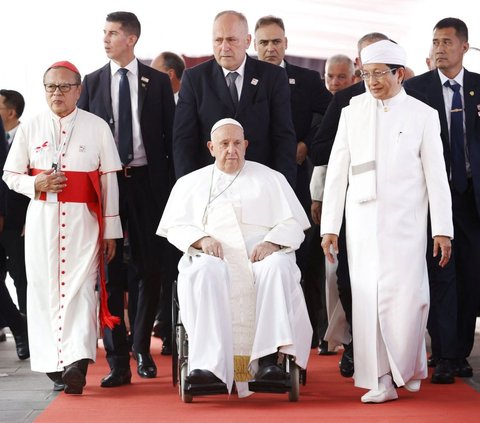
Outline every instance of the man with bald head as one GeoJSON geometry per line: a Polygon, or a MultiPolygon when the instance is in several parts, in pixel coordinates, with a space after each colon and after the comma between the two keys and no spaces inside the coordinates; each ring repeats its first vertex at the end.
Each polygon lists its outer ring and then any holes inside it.
{"type": "Polygon", "coordinates": [[[187,69],[184,74],[174,121],[173,153],[176,176],[180,177],[213,162],[205,146],[210,137],[210,128],[221,118],[235,118],[243,127],[250,146],[246,154],[246,158],[266,165],[282,173],[293,187],[296,179],[296,139],[291,117],[289,88],[285,72],[279,67],[250,58],[246,53],[251,41],[246,18],[243,14],[233,11],[223,11],[216,16],[213,24],[212,39],[214,58],[191,69],[187,69]]]}
{"type": "Polygon", "coordinates": [[[353,61],[348,56],[340,54],[338,54],[328,58],[325,67],[325,83],[328,90],[333,94],[352,85],[355,81],[355,76],[354,72],[355,70],[353,61]]]}
{"type": "Polygon", "coordinates": [[[281,174],[259,163],[245,160],[246,148],[251,144],[245,139],[242,124],[227,117],[214,124],[207,147],[215,163],[180,178],[173,189],[157,232],[184,253],[179,265],[178,293],[182,319],[189,338],[189,375],[186,382],[194,384],[224,383],[230,392],[234,378],[240,397],[250,394],[246,382],[255,375],[255,380],[282,380],[287,376],[277,364],[278,352],[294,355],[299,366],[305,369],[308,358],[312,332],[300,283],[300,272],[295,262],[295,251],[304,239],[304,232],[309,226],[308,219],[293,191],[281,174]]]}
{"type": "Polygon", "coordinates": [[[172,52],[166,51],[161,53],[151,62],[150,66],[155,69],[161,72],[165,73],[169,76],[172,88],[174,95],[175,103],[179,102],[178,101],[178,94],[181,87],[181,80],[183,73],[185,69],[185,63],[183,58],[172,52]]]}

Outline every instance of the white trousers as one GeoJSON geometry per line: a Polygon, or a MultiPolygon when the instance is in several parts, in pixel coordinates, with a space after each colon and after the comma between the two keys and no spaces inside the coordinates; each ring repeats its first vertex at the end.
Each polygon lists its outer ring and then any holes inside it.
{"type": "MultiPolygon", "coordinates": [[[[179,263],[178,294],[182,321],[187,332],[189,341],[189,371],[196,369],[203,369],[211,371],[231,389],[233,381],[233,347],[228,270],[226,263],[217,257],[200,254],[196,256],[184,255],[179,263]]],[[[293,254],[275,253],[262,260],[253,264],[253,270],[256,292],[256,314],[255,335],[250,360],[250,369],[253,374],[258,370],[258,358],[278,351],[295,356],[297,365],[306,369],[311,343],[312,331],[302,290],[300,284],[300,273],[293,254]]]]}

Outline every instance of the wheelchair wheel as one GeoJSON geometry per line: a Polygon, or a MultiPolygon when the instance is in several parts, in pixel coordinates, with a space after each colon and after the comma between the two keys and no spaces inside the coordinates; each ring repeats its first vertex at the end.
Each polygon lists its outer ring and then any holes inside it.
{"type": "Polygon", "coordinates": [[[300,374],[300,369],[298,365],[294,361],[292,357],[288,357],[287,362],[289,376],[290,374],[291,389],[288,394],[289,402],[297,402],[299,398],[300,374]]]}
{"type": "Polygon", "coordinates": [[[184,389],[186,377],[188,376],[188,366],[186,362],[181,366],[180,373],[179,393],[181,397],[181,398],[184,403],[191,403],[193,399],[193,395],[185,393],[184,389]]]}
{"type": "Polygon", "coordinates": [[[172,332],[171,336],[172,354],[172,381],[174,388],[179,381],[180,374],[179,373],[179,359],[178,361],[179,354],[179,350],[177,342],[177,326],[179,310],[178,304],[177,293],[177,283],[175,280],[172,291],[172,332]]]}

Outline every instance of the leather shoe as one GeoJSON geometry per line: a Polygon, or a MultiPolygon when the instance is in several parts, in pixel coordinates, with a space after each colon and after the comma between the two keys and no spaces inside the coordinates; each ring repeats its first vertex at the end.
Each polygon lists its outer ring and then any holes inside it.
{"type": "Polygon", "coordinates": [[[163,342],[161,350],[161,355],[172,355],[172,352],[171,341],[168,337],[164,337],[162,340],[163,342]]]}
{"type": "Polygon", "coordinates": [[[88,360],[79,360],[66,367],[62,375],[62,380],[64,384],[64,392],[67,394],[82,394],[83,388],[86,384],[86,373],[88,365],[88,360]]]}
{"type": "Polygon", "coordinates": [[[318,348],[318,355],[335,355],[336,353],[336,351],[330,351],[328,348],[328,342],[324,340],[322,340],[319,345],[318,348]]]}
{"type": "Polygon", "coordinates": [[[56,391],[63,391],[65,387],[65,383],[63,381],[62,376],[62,372],[58,371],[56,372],[47,372],[46,374],[53,382],[53,390],[56,391]]]}
{"type": "Polygon", "coordinates": [[[16,346],[17,357],[21,360],[29,359],[30,355],[28,341],[28,333],[26,330],[22,333],[18,334],[14,334],[14,338],[16,346]]]}
{"type": "Polygon", "coordinates": [[[137,372],[140,377],[147,378],[155,378],[157,374],[157,368],[150,353],[135,353],[136,358],[137,362],[137,372]]]}
{"type": "Polygon", "coordinates": [[[130,368],[113,368],[108,375],[102,378],[100,386],[105,388],[116,387],[127,384],[130,384],[132,375],[130,368]]]}
{"type": "Polygon", "coordinates": [[[266,365],[260,368],[255,375],[255,380],[258,381],[262,380],[263,381],[271,380],[274,381],[286,380],[288,377],[285,371],[276,364],[269,364],[271,365],[266,365]]]}
{"type": "Polygon", "coordinates": [[[466,358],[461,358],[463,359],[457,359],[454,364],[454,375],[457,377],[473,377],[473,370],[466,358]]]}
{"type": "Polygon", "coordinates": [[[431,383],[438,384],[451,384],[455,382],[453,370],[451,360],[445,359],[438,359],[436,366],[432,374],[431,379],[431,383]]]}
{"type": "Polygon", "coordinates": [[[353,342],[352,342],[344,346],[345,349],[342,355],[342,357],[339,363],[339,367],[341,375],[348,378],[353,376],[354,372],[354,365],[353,346],[353,342]]]}
{"type": "Polygon", "coordinates": [[[222,381],[211,372],[207,370],[199,369],[193,369],[186,378],[186,382],[192,384],[199,384],[203,385],[205,384],[222,383],[222,381]]]}
{"type": "Polygon", "coordinates": [[[6,342],[6,339],[7,341],[5,330],[4,332],[3,328],[0,328],[0,342],[6,342]]]}

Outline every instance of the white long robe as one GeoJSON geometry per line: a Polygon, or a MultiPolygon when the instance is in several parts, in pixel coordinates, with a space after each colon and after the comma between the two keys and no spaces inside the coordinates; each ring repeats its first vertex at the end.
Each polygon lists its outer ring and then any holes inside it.
{"type": "MultiPolygon", "coordinates": [[[[438,115],[435,110],[407,95],[402,88],[399,94],[383,103],[377,100],[374,150],[376,167],[376,200],[358,202],[365,191],[364,183],[372,180],[352,177],[352,163],[359,163],[351,153],[362,151],[358,144],[366,141],[359,136],[359,127],[365,119],[366,110],[361,103],[369,93],[354,98],[348,107],[344,108],[328,166],[322,216],[322,234],[330,233],[338,235],[341,226],[343,209],[345,204],[347,245],[352,291],[353,313],[353,334],[355,361],[355,385],[369,389],[378,389],[378,376],[390,371],[398,387],[413,379],[421,379],[427,376],[425,343],[424,338],[429,305],[429,290],[425,255],[427,239],[427,211],[430,206],[432,235],[453,236],[450,193],[444,163],[438,115]]],[[[367,189],[367,195],[375,194],[370,185],[367,189]]]]}
{"type": "MultiPolygon", "coordinates": [[[[246,162],[242,171],[225,192],[208,206],[211,185],[214,178],[214,164],[182,177],[173,189],[156,234],[167,237],[169,241],[185,253],[179,264],[178,292],[183,322],[189,335],[189,369],[200,368],[209,370],[231,387],[233,380],[233,340],[232,322],[235,318],[235,307],[231,306],[231,291],[235,291],[236,275],[234,269],[240,269],[242,264],[250,268],[255,289],[251,293],[258,298],[253,303],[252,316],[244,315],[239,320],[251,318],[254,322],[255,332],[247,353],[250,357],[250,371],[254,374],[257,368],[258,358],[276,351],[281,351],[295,356],[297,364],[304,368],[308,360],[312,331],[300,283],[300,273],[293,253],[300,245],[304,238],[303,231],[309,227],[308,219],[294,193],[282,175],[258,163],[246,162]],[[221,219],[228,212],[234,219],[232,238],[239,227],[241,238],[227,246],[231,238],[221,241],[227,249],[238,248],[243,251],[241,259],[225,254],[225,261],[204,254],[190,247],[197,240],[212,233],[208,230],[213,227],[211,220],[221,219]],[[248,257],[255,245],[262,241],[268,241],[284,246],[282,250],[253,265],[249,262],[248,257]],[[264,289],[272,294],[264,294],[264,289]]],[[[239,395],[243,396],[246,392],[240,388],[239,395]]]]}
{"type": "Polygon", "coordinates": [[[118,189],[116,172],[121,166],[114,140],[108,125],[101,119],[90,113],[78,109],[62,119],[49,111],[42,114],[20,127],[6,161],[3,178],[10,188],[31,198],[27,212],[25,230],[25,258],[28,284],[27,299],[28,327],[32,370],[42,372],[60,371],[67,365],[80,359],[96,359],[96,311],[97,305],[94,287],[97,281],[99,260],[98,223],[96,215],[90,211],[85,203],[64,203],[56,201],[56,194],[49,195],[46,202],[35,198],[34,177],[28,174],[29,169],[50,169],[56,157],[55,144],[59,138],[67,140],[60,157],[59,169],[63,171],[76,171],[87,172],[97,170],[101,171],[101,181],[104,233],[104,239],[122,238],[122,233],[118,210],[118,189]]]}

